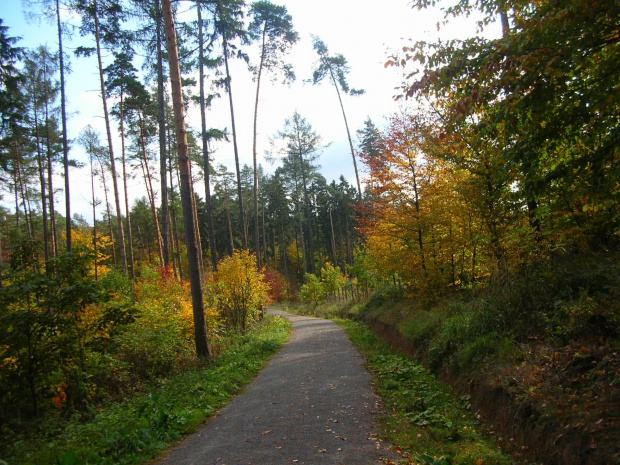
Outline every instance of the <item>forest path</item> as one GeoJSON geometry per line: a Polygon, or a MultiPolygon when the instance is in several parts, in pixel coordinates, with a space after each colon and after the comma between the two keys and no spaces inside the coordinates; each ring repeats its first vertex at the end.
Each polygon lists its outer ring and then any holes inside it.
{"type": "Polygon", "coordinates": [[[364,370],[362,358],[339,326],[332,321],[289,314],[277,309],[268,312],[285,316],[292,322],[294,331],[290,339],[249,387],[218,413],[218,416],[157,460],[154,464],[201,465],[259,464],[264,465],[297,464],[336,464],[363,465],[379,463],[381,457],[392,455],[374,435],[379,431],[374,419],[378,400],[371,386],[371,376],[364,370]]]}

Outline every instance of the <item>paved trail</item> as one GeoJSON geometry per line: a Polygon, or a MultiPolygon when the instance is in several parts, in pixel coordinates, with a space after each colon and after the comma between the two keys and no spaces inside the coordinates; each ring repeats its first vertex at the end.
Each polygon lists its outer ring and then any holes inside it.
{"type": "Polygon", "coordinates": [[[341,329],[331,321],[293,315],[278,311],[270,311],[288,317],[293,324],[294,332],[290,340],[249,387],[220,412],[218,416],[160,459],[154,464],[203,465],[258,464],[262,465],[305,464],[334,464],[363,465],[378,464],[381,456],[391,455],[372,435],[378,431],[373,417],[377,406],[377,399],[370,385],[370,377],[364,370],[361,358],[341,329]]]}

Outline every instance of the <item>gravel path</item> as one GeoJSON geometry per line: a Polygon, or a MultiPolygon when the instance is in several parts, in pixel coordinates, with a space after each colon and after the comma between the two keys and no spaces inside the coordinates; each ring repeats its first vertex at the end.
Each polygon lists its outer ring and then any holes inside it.
{"type": "Polygon", "coordinates": [[[206,465],[254,464],[260,465],[301,464],[339,464],[356,465],[379,464],[381,457],[392,455],[374,435],[378,431],[373,416],[377,408],[377,399],[370,385],[370,377],[363,368],[363,361],[340,327],[331,321],[288,314],[280,311],[269,311],[287,316],[291,320],[294,330],[290,340],[271,361],[246,390],[219,412],[218,416],[158,460],[155,464],[206,465]]]}

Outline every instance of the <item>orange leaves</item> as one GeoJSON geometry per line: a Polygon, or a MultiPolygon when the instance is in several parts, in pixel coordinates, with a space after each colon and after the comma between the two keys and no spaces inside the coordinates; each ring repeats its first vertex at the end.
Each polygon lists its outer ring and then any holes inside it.
{"type": "Polygon", "coordinates": [[[58,409],[58,410],[62,410],[63,407],[67,400],[67,395],[64,390],[67,386],[64,382],[60,384],[57,388],[58,395],[53,398],[52,400],[55,405],[58,409]]]}
{"type": "Polygon", "coordinates": [[[400,114],[392,117],[377,150],[370,156],[363,156],[370,170],[371,179],[370,188],[374,195],[372,203],[368,206],[361,230],[365,234],[368,250],[375,263],[376,272],[386,278],[397,275],[408,284],[415,284],[416,289],[436,287],[436,293],[442,285],[457,283],[467,279],[465,270],[474,275],[471,257],[478,253],[470,248],[480,220],[473,217],[471,207],[466,207],[471,193],[465,190],[468,180],[466,173],[436,154],[443,153],[444,148],[453,149],[455,141],[443,131],[438,135],[432,117],[422,114],[400,114]]]}
{"type": "Polygon", "coordinates": [[[264,276],[264,280],[269,287],[269,301],[278,301],[282,300],[287,292],[287,284],[285,279],[279,271],[275,270],[266,270],[263,272],[264,276]]]}

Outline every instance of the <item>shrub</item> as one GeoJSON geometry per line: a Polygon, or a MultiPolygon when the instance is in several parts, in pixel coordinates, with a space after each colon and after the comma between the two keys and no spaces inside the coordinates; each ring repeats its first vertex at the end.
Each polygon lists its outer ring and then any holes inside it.
{"type": "Polygon", "coordinates": [[[218,265],[218,272],[213,274],[210,279],[210,286],[211,296],[213,300],[212,305],[217,308],[229,328],[245,331],[249,323],[254,321],[262,315],[262,307],[267,302],[269,287],[262,272],[257,270],[256,257],[247,250],[236,251],[232,256],[222,259],[218,265]]]}
{"type": "Polygon", "coordinates": [[[105,323],[103,319],[104,311],[89,312],[95,302],[106,303],[110,297],[90,275],[89,264],[92,258],[87,250],[78,249],[48,261],[43,270],[37,259],[37,246],[33,243],[23,243],[12,253],[8,271],[3,277],[3,284],[0,288],[0,349],[2,369],[0,373],[0,412],[2,416],[18,413],[37,416],[43,411],[56,407],[61,410],[67,405],[82,405],[91,391],[85,355],[88,343],[97,337],[105,323]]]}
{"type": "Polygon", "coordinates": [[[285,279],[279,271],[275,270],[267,270],[263,272],[264,276],[264,280],[269,287],[269,297],[271,301],[280,302],[285,299],[285,297],[288,293],[288,286],[285,279]]]}
{"type": "Polygon", "coordinates": [[[324,301],[326,297],[326,289],[323,282],[314,274],[306,273],[305,277],[306,283],[301,288],[299,294],[299,298],[301,302],[311,303],[315,306],[324,301]]]}

